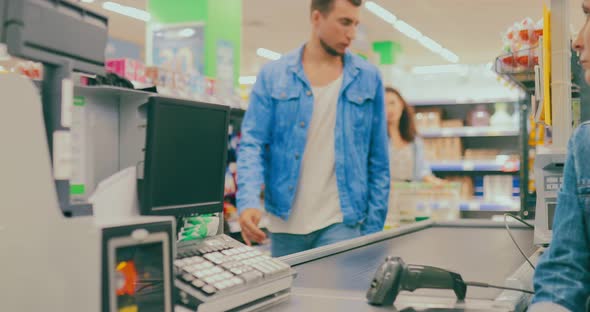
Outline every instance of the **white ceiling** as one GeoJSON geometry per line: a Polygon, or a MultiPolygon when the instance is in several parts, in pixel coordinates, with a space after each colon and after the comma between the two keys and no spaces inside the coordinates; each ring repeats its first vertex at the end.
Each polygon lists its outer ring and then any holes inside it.
{"type": "MultiPolygon", "coordinates": [[[[541,17],[543,0],[373,0],[459,56],[460,62],[470,64],[491,62],[501,51],[502,46],[501,35],[510,25],[527,17],[537,20],[541,17]]],[[[254,75],[266,60],[255,55],[256,49],[262,47],[284,53],[300,46],[309,36],[309,0],[243,0],[243,10],[242,75],[254,75]]],[[[446,63],[441,57],[430,52],[420,45],[404,36],[380,19],[363,8],[361,17],[361,21],[370,42],[374,41],[389,40],[400,42],[403,48],[403,55],[399,61],[404,65],[429,65],[446,63]]],[[[111,36],[131,41],[143,45],[145,41],[145,23],[102,10],[98,4],[84,4],[90,8],[97,10],[110,17],[111,36]]],[[[562,0],[570,2],[572,15],[572,27],[577,30],[585,21],[580,9],[582,0],[562,0]]],[[[120,3],[145,9],[147,0],[116,0],[120,3]]]]}

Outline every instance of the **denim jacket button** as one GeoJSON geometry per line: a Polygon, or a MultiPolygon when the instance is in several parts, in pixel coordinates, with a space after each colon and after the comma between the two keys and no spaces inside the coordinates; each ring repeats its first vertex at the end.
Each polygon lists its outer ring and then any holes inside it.
{"type": "Polygon", "coordinates": [[[308,90],[306,93],[307,96],[311,96],[312,94],[312,92],[308,90]]]}
{"type": "Polygon", "coordinates": [[[304,128],[305,126],[305,122],[301,122],[300,124],[301,128],[304,128]]]}
{"type": "Polygon", "coordinates": [[[286,94],[284,92],[282,93],[281,94],[281,98],[284,98],[282,99],[286,98],[286,94]]]}

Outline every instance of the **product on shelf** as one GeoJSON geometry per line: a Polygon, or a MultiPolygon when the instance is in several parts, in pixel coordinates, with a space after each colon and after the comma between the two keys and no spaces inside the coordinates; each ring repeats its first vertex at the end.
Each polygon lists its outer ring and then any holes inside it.
{"type": "Polygon", "coordinates": [[[495,175],[491,175],[489,176],[485,176],[483,181],[484,193],[484,200],[490,202],[501,203],[508,202],[512,202],[513,198],[513,176],[495,175]]]}
{"type": "Polygon", "coordinates": [[[416,126],[418,130],[437,128],[441,128],[442,114],[442,109],[427,109],[429,110],[421,109],[416,114],[416,126]]]}
{"type": "Polygon", "coordinates": [[[464,126],[464,124],[463,120],[457,119],[454,119],[450,120],[442,120],[441,123],[441,127],[444,128],[460,128],[464,126]]]}
{"type": "Polygon", "coordinates": [[[31,79],[36,80],[42,80],[43,74],[43,67],[41,63],[34,62],[30,61],[23,61],[18,63],[15,67],[15,71],[31,79]]]}
{"type": "Polygon", "coordinates": [[[481,127],[485,127],[490,125],[490,114],[485,105],[478,105],[476,108],[469,112],[467,119],[467,122],[469,126],[477,127],[477,126],[481,127]]]}
{"type": "Polygon", "coordinates": [[[141,82],[142,83],[146,81],[146,77],[145,73],[146,69],[144,64],[140,61],[126,58],[120,59],[110,59],[106,61],[106,68],[107,72],[115,73],[116,74],[131,81],[141,82]]]}
{"type": "Polygon", "coordinates": [[[542,19],[535,23],[531,18],[525,18],[522,22],[516,23],[508,29],[502,37],[503,41],[504,51],[508,53],[500,57],[496,67],[500,67],[502,72],[518,72],[530,70],[535,66],[539,64],[539,58],[536,47],[538,46],[539,39],[543,34],[543,21],[542,19]]]}
{"type": "Polygon", "coordinates": [[[458,161],[462,159],[462,142],[460,138],[434,138],[432,139],[424,139],[425,154],[425,158],[429,161],[458,161]]]}
{"type": "Polygon", "coordinates": [[[461,187],[460,196],[461,200],[471,200],[473,199],[474,191],[474,186],[472,178],[467,176],[455,176],[451,177],[448,177],[444,179],[447,181],[453,183],[457,183],[461,185],[461,187]]]}
{"type": "Polygon", "coordinates": [[[461,185],[454,183],[449,183],[442,186],[436,186],[428,183],[414,182],[397,182],[392,185],[392,190],[390,194],[390,202],[385,224],[385,229],[389,229],[398,227],[402,224],[412,223],[418,221],[429,219],[436,221],[449,221],[459,218],[460,210],[460,200],[459,196],[461,185]]]}
{"type": "Polygon", "coordinates": [[[505,128],[509,128],[513,127],[514,121],[513,117],[508,113],[508,104],[504,103],[498,103],[494,104],[495,110],[494,114],[490,118],[490,124],[492,127],[505,128]]]}
{"type": "Polygon", "coordinates": [[[497,156],[501,153],[501,151],[496,149],[466,149],[465,152],[465,159],[468,160],[495,160],[497,156]]]}

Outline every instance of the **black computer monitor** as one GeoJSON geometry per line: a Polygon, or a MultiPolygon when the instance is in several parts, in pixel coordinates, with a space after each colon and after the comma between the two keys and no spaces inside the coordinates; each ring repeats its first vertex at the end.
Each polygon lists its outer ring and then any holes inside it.
{"type": "Polygon", "coordinates": [[[165,215],[181,217],[197,213],[201,214],[219,212],[223,212],[224,180],[226,166],[228,129],[230,108],[226,106],[162,97],[152,97],[147,104],[147,130],[143,181],[138,185],[141,211],[144,215],[165,215]]]}

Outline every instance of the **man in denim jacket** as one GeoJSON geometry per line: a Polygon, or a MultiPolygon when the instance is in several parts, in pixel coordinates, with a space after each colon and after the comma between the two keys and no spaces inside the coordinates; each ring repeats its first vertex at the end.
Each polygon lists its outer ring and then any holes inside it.
{"type": "Polygon", "coordinates": [[[263,67],[251,92],[251,101],[242,125],[242,135],[238,157],[238,189],[237,200],[243,237],[246,243],[263,241],[267,237],[258,227],[262,214],[260,199],[261,185],[265,185],[265,209],[269,214],[273,256],[281,256],[380,231],[383,226],[388,205],[389,177],[384,89],[378,69],[347,50],[355,36],[362,0],[311,0],[312,37],[308,42],[297,50],[263,67]]]}
{"type": "MultiPolygon", "coordinates": [[[[586,122],[577,129],[569,142],[567,157],[564,170],[564,182],[558,197],[558,202],[554,217],[552,242],[548,250],[542,257],[536,269],[534,278],[535,296],[529,311],[550,311],[554,312],[565,311],[585,311],[587,307],[587,301],[590,294],[590,162],[587,158],[590,154],[590,123],[586,122]]],[[[585,70],[585,80],[590,84],[590,0],[584,0],[583,7],[587,20],[574,43],[574,48],[580,55],[581,63],[585,70]]]]}

